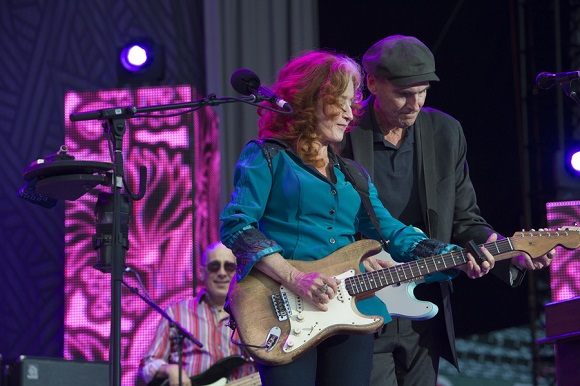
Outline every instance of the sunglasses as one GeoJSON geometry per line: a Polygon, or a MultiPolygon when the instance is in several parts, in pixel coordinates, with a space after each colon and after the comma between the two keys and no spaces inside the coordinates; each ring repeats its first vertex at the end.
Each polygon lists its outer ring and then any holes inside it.
{"type": "MultiPolygon", "coordinates": [[[[210,272],[214,273],[219,271],[222,265],[222,263],[221,262],[216,260],[211,262],[206,265],[206,267],[210,272]]],[[[236,268],[236,263],[230,262],[224,262],[223,265],[225,271],[229,273],[235,272],[236,268]]]]}

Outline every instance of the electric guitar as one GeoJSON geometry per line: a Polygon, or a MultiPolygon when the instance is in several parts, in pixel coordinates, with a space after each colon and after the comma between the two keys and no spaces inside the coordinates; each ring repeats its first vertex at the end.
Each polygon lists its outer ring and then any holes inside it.
{"type": "MultiPolygon", "coordinates": [[[[378,330],[383,324],[383,318],[379,316],[367,316],[360,313],[354,302],[363,298],[373,296],[375,292],[387,286],[411,280],[425,275],[459,266],[468,261],[466,249],[421,259],[370,272],[360,273],[359,267],[363,259],[376,254],[382,249],[379,241],[366,239],[354,242],[317,261],[306,261],[290,260],[290,264],[304,272],[320,272],[340,279],[338,294],[327,304],[328,312],[321,311],[309,302],[305,301],[268,276],[255,269],[242,280],[231,282],[228,295],[230,312],[242,342],[251,356],[258,362],[269,365],[280,365],[289,363],[327,338],[339,334],[369,334],[378,330]]],[[[580,228],[567,228],[554,231],[528,231],[516,232],[513,237],[483,244],[497,261],[513,257],[513,251],[524,251],[532,257],[540,257],[558,245],[568,249],[577,249],[580,245],[580,228]]]]}
{"type": "MultiPolygon", "coordinates": [[[[222,386],[227,384],[229,386],[261,386],[261,382],[259,374],[257,372],[233,381],[228,382],[228,376],[237,368],[249,362],[248,359],[238,355],[232,355],[218,361],[201,374],[191,377],[190,378],[192,386],[222,386]]],[[[163,379],[154,378],[147,386],[169,386],[169,382],[167,378],[163,379]]]]}

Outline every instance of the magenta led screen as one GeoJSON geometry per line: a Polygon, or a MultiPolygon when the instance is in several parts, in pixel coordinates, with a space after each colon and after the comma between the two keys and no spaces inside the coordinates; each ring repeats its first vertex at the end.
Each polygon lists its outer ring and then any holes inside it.
{"type": "MultiPolygon", "coordinates": [[[[139,275],[147,293],[163,310],[173,302],[193,296],[197,285],[197,269],[202,250],[210,243],[218,239],[219,162],[217,116],[208,107],[176,116],[174,110],[148,114],[152,116],[127,119],[122,144],[125,176],[129,187],[137,194],[139,187],[139,168],[144,165],[147,169],[146,195],[140,201],[134,201],[129,226],[129,247],[125,264],[139,275]]],[[[99,191],[111,192],[111,186],[98,186],[77,200],[67,202],[65,210],[65,326],[64,357],[68,359],[109,360],[111,313],[111,275],[92,268],[98,259],[92,243],[92,236],[96,233],[94,214],[95,205],[99,191]]],[[[66,136],[65,143],[76,160],[111,162],[107,138],[101,122],[96,120],[70,122],[69,114],[122,106],[146,107],[188,102],[198,98],[194,87],[183,86],[109,90],[90,92],[68,92],[65,97],[66,136]]],[[[122,285],[121,312],[121,364],[123,385],[142,383],[136,378],[139,361],[152,337],[155,327],[162,316],[122,285]]],[[[134,274],[126,273],[123,278],[127,284],[142,291],[134,274]]]]}
{"type": "MultiPolygon", "coordinates": [[[[556,255],[550,266],[550,276],[552,299],[555,302],[569,299],[580,296],[580,250],[569,250],[559,247],[556,250],[556,255]]],[[[552,229],[563,228],[573,226],[580,220],[580,201],[565,201],[561,202],[551,202],[546,204],[547,210],[547,224],[552,229]]]]}

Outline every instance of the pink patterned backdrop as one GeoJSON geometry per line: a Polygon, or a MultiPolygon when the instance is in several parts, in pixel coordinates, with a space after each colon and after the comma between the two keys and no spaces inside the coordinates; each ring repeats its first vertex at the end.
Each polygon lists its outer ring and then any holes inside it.
{"type": "MultiPolygon", "coordinates": [[[[182,115],[166,116],[176,111],[150,113],[156,116],[126,119],[127,131],[123,137],[124,169],[129,186],[137,194],[139,183],[139,166],[147,166],[147,188],[144,198],[134,202],[129,229],[129,248],[125,263],[139,274],[147,292],[162,309],[179,300],[193,296],[197,285],[197,269],[202,250],[210,243],[218,239],[219,173],[218,127],[217,116],[208,107],[182,115]]],[[[92,268],[97,261],[91,238],[95,234],[94,207],[99,191],[112,192],[110,187],[99,186],[75,201],[67,201],[65,212],[65,318],[64,357],[68,359],[109,360],[111,306],[110,275],[92,268]]],[[[76,160],[111,162],[105,133],[99,120],[70,122],[68,118],[71,113],[99,110],[105,108],[125,106],[143,107],[186,102],[200,98],[190,85],[86,92],[68,92],[65,97],[66,136],[65,143],[76,160]]],[[[123,385],[143,384],[136,376],[139,362],[150,340],[161,316],[123,285],[121,304],[121,364],[123,385]]],[[[124,274],[124,281],[133,287],[140,287],[132,274],[124,274]]]]}
{"type": "MultiPolygon", "coordinates": [[[[562,248],[557,248],[554,260],[550,266],[550,276],[552,299],[555,302],[569,299],[580,296],[580,250],[566,250],[562,248]]],[[[580,221],[580,201],[563,201],[561,202],[550,202],[546,204],[548,225],[552,229],[569,226],[573,226],[580,221]]]]}

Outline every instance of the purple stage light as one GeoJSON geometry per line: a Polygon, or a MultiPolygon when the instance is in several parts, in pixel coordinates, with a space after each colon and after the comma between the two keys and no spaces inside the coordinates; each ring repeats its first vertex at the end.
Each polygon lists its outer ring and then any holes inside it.
{"type": "Polygon", "coordinates": [[[131,86],[158,85],[160,81],[164,78],[164,51],[162,46],[152,41],[154,40],[147,38],[141,38],[137,39],[133,39],[118,50],[118,62],[117,66],[118,84],[119,87],[131,86]]]}
{"type": "Polygon", "coordinates": [[[575,172],[578,173],[580,172],[580,151],[577,151],[573,153],[570,158],[570,165],[575,172]]]}
{"type": "Polygon", "coordinates": [[[133,72],[138,71],[145,67],[150,59],[149,47],[142,44],[131,44],[122,49],[120,56],[121,63],[126,70],[133,72]]]}
{"type": "Polygon", "coordinates": [[[567,172],[571,175],[575,177],[580,176],[580,143],[571,143],[566,146],[564,158],[564,163],[565,163],[564,167],[567,172]]]}

